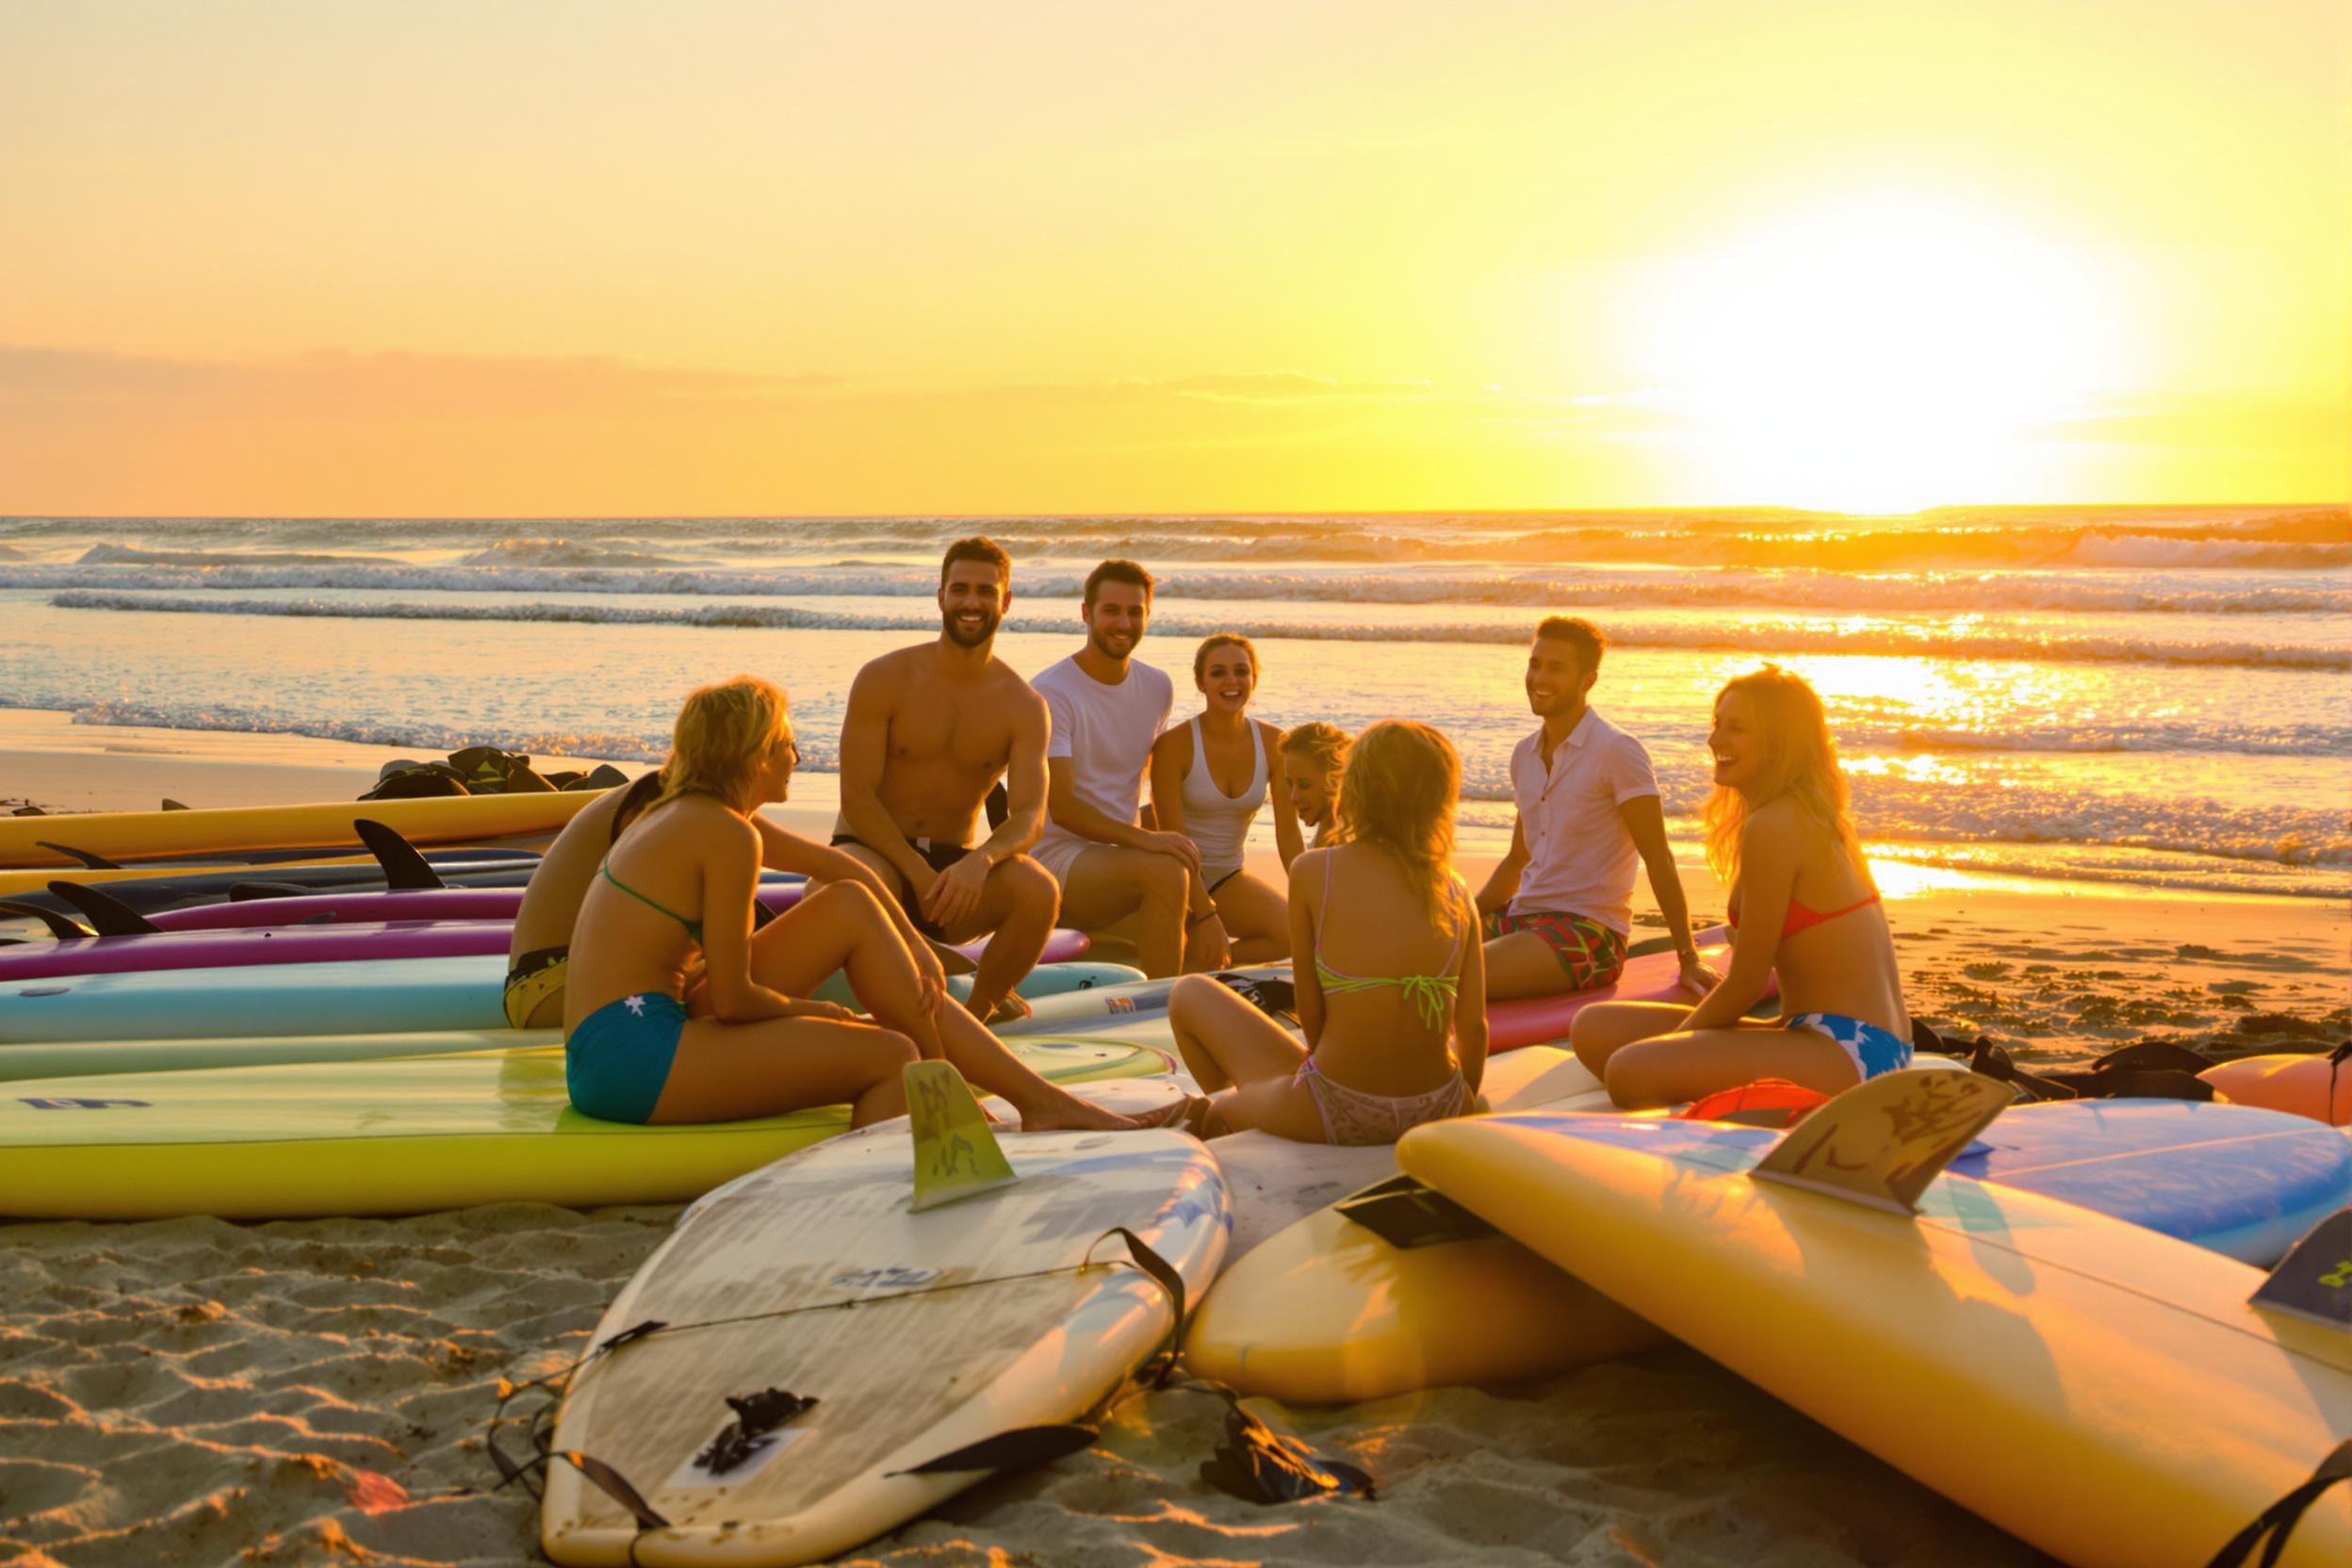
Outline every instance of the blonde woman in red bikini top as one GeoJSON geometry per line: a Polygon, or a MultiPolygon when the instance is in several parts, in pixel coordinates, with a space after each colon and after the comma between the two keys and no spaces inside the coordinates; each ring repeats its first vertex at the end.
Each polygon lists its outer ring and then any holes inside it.
{"type": "Polygon", "coordinates": [[[1848,809],[1848,791],[1820,698],[1799,676],[1770,665],[1728,683],[1718,696],[1709,738],[1716,786],[1707,808],[1709,862],[1730,891],[1736,945],[1727,973],[1694,1008],[1654,1003],[1600,1003],[1577,1014],[1571,1039],[1579,1056],[1606,1084],[1616,1103],[1631,1108],[1678,1103],[1766,1077],[1781,1077],[1833,1096],[1865,1079],[1911,1065],[1910,1026],[1889,929],[1848,809]],[[1777,978],[1782,1010],[1778,1020],[1746,1018],[1777,978]]]}

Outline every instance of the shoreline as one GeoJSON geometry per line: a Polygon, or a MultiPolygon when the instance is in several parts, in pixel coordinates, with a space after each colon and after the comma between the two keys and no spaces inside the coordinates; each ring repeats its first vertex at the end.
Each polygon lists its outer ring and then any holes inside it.
{"type": "MultiPolygon", "coordinates": [[[[1905,988],[1915,1015],[1955,1039],[1987,1034],[2027,1060],[2081,1056],[2140,1038],[2163,1037],[2233,1054],[2309,1047],[2344,1037],[2352,976],[2352,903],[2328,899],[1998,876],[1885,859],[1872,862],[1905,963],[1905,988]]],[[[165,794],[193,806],[285,804],[355,797],[372,784],[381,764],[416,751],[286,734],[79,725],[63,710],[0,709],[0,809],[28,797],[57,811],[154,809],[165,794]]],[[[791,801],[766,810],[781,825],[822,841],[830,835],[838,801],[837,775],[797,774],[791,801]]],[[[1695,925],[1718,921],[1724,895],[1692,841],[1673,844],[1695,925]]],[[[1457,846],[1456,868],[1474,889],[1508,847],[1499,834],[1466,831],[1457,846]]],[[[1250,872],[1280,887],[1282,870],[1263,821],[1247,855],[1250,872]]],[[[1645,878],[1635,890],[1635,939],[1664,930],[1645,878]]],[[[633,775],[646,764],[617,762],[633,775]]],[[[603,760],[565,757],[568,765],[603,760]]]]}

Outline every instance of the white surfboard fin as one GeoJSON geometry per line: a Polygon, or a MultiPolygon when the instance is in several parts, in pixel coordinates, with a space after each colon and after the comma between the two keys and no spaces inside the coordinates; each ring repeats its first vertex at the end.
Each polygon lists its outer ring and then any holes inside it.
{"type": "Polygon", "coordinates": [[[2290,1250],[2249,1298],[2258,1308],[2309,1318],[2338,1329],[2352,1329],[2352,1209],[2344,1209],[2321,1221],[2290,1250]]]}
{"type": "Polygon", "coordinates": [[[1975,1074],[1933,1069],[1914,1069],[1873,1077],[1813,1111],[1775,1145],[1753,1171],[1756,1179],[1801,1186],[1900,1214],[1913,1214],[1925,1188],[2014,1099],[2010,1086],[1975,1074]]]}
{"type": "Polygon", "coordinates": [[[913,1194],[909,1211],[919,1212],[1006,1185],[1017,1179],[968,1084],[953,1065],[940,1059],[908,1063],[904,1070],[905,1093],[913,1130],[913,1194]]]}

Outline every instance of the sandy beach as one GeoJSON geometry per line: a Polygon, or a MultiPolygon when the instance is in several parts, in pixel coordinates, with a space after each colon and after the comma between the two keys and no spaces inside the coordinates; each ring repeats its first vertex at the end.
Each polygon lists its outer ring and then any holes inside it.
{"type": "MultiPolygon", "coordinates": [[[[27,1564],[521,1562],[533,1557],[535,1508],[514,1488],[500,1489],[482,1444],[500,1384],[552,1373],[579,1352],[606,1302],[660,1240],[678,1211],[507,1205],[409,1218],[236,1225],[204,1218],[135,1225],[16,1224],[0,1231],[0,1561],[27,1564]]],[[[1917,1565],[2037,1562],[2037,1555],[1690,1351],[1676,1348],[1527,1386],[1452,1390],[1331,1411],[1259,1405],[1271,1421],[1380,1478],[1380,1498],[1262,1510],[1226,1496],[1196,1478],[1216,1442],[1217,1409],[1200,1396],[1167,1391],[1128,1405],[1092,1450],[1043,1472],[989,1482],[851,1560],[935,1564],[1492,1562],[1917,1565]]],[[[2347,910],[2335,901],[2193,895],[1881,868],[1914,1012],[1950,1034],[1992,1036],[2028,1060],[2065,1058],[2154,1036],[2228,1051],[2307,1048],[2346,1034],[2347,910]]],[[[58,812],[351,797],[396,751],[333,741],[74,725],[64,713],[0,711],[0,809],[29,800],[58,812]]],[[[831,776],[799,779],[785,825],[813,834],[830,825],[831,776]]],[[[1695,909],[1712,915],[1722,895],[1690,857],[1683,868],[1695,909]]],[[[1462,868],[1475,880],[1501,845],[1465,841],[1462,868]]]]}

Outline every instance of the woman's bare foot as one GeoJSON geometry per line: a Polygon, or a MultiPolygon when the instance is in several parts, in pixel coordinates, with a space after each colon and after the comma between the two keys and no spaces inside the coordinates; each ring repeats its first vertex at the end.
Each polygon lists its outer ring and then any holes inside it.
{"type": "Polygon", "coordinates": [[[1018,1104],[1023,1132],[1070,1131],[1134,1131],[1145,1124],[1135,1119],[1116,1113],[1048,1085],[1048,1094],[1024,1104],[1018,1104]]]}

